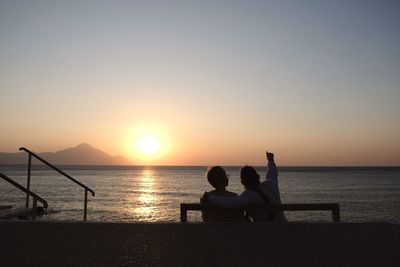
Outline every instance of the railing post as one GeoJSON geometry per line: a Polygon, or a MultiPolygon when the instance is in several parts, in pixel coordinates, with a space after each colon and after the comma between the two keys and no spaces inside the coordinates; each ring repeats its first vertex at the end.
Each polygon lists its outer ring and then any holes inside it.
{"type": "MultiPolygon", "coordinates": [[[[87,219],[87,191],[91,192],[93,197],[95,195],[94,191],[87,187],[64,172],[48,162],[34,153],[23,147],[22,147],[18,150],[21,150],[27,152],[29,156],[28,171],[28,176],[27,187],[29,190],[30,186],[30,182],[31,164],[31,160],[32,156],[64,176],[80,186],[85,188],[85,192],[84,211],[84,221],[88,220],[87,219]]],[[[26,208],[29,208],[29,195],[27,195],[26,204],[26,208]]]]}
{"type": "Polygon", "coordinates": [[[181,222],[187,222],[187,210],[186,206],[182,203],[181,202],[180,209],[180,216],[181,222]]]}
{"type": "MultiPolygon", "coordinates": [[[[32,158],[31,154],[29,154],[28,159],[28,165],[27,182],[27,189],[30,190],[30,185],[31,169],[31,156],[32,158]]],[[[27,192],[26,197],[26,208],[29,208],[29,195],[27,192]]]]}
{"type": "Polygon", "coordinates": [[[88,220],[87,219],[87,194],[88,190],[85,188],[84,204],[84,221],[88,220]]]}
{"type": "Polygon", "coordinates": [[[332,210],[332,220],[336,222],[340,222],[340,213],[339,206],[338,204],[334,204],[334,206],[332,210]]]}
{"type": "Polygon", "coordinates": [[[34,196],[33,200],[32,215],[32,220],[35,220],[36,219],[37,207],[37,200],[34,196]]]}

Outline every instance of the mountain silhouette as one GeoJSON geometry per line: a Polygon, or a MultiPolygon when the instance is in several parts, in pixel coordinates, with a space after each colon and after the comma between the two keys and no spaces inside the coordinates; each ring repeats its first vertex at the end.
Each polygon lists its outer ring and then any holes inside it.
{"type": "MultiPolygon", "coordinates": [[[[36,154],[49,162],[53,164],[78,165],[131,165],[132,163],[124,157],[120,156],[112,156],[99,149],[95,148],[87,143],[82,143],[75,147],[69,148],[55,152],[35,153],[36,154]]],[[[0,164],[27,164],[28,160],[28,156],[25,152],[11,153],[0,152],[0,164]]],[[[32,164],[37,164],[40,162],[33,158],[32,164]]]]}

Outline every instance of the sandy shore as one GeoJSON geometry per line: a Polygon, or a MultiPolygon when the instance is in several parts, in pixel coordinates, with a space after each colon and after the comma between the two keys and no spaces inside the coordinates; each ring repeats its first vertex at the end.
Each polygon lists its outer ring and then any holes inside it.
{"type": "Polygon", "coordinates": [[[336,223],[319,224],[315,223],[267,224],[182,224],[178,223],[160,224],[109,223],[0,221],[1,250],[0,266],[361,266],[400,266],[400,226],[384,223],[366,223],[362,224],[336,223]]]}

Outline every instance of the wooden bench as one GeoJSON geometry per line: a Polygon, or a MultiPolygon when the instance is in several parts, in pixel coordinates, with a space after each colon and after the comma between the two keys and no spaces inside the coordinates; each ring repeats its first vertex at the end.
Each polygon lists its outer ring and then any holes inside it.
{"type": "MultiPolygon", "coordinates": [[[[336,222],[340,222],[340,212],[338,203],[297,203],[295,204],[271,204],[257,205],[257,209],[258,208],[265,210],[265,212],[278,211],[315,211],[328,210],[332,211],[332,221],[336,222]]],[[[205,205],[197,203],[180,203],[180,216],[181,222],[187,222],[187,211],[202,211],[210,209],[215,209],[215,207],[209,205],[205,205]]],[[[250,208],[254,209],[255,206],[249,206],[251,207],[235,208],[243,211],[250,208]]]]}

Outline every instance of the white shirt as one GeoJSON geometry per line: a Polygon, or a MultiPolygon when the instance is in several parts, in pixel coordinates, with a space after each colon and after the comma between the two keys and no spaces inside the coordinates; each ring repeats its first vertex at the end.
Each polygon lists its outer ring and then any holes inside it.
{"type": "Polygon", "coordinates": [[[268,163],[267,169],[266,180],[267,181],[264,181],[260,184],[259,189],[266,195],[267,195],[271,204],[281,204],[280,193],[278,185],[278,178],[277,180],[278,175],[278,171],[276,166],[275,163],[268,163]]]}

